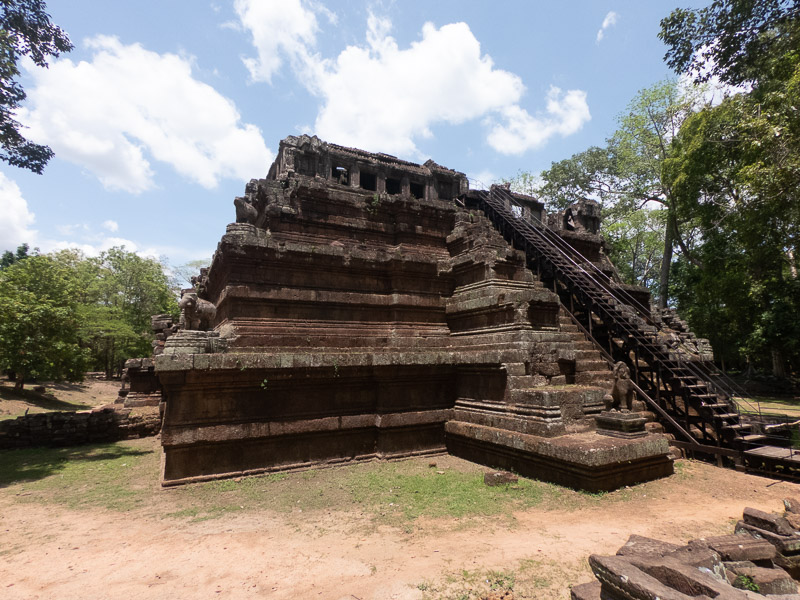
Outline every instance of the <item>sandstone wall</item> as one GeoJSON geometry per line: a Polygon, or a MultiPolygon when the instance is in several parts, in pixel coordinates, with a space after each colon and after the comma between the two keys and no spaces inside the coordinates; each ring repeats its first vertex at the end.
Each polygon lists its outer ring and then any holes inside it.
{"type": "Polygon", "coordinates": [[[25,415],[12,420],[0,421],[0,449],[6,449],[42,446],[68,446],[92,443],[112,442],[156,435],[161,429],[161,419],[158,409],[151,408],[138,410],[104,408],[90,411],[70,412],[50,412],[25,415]]]}

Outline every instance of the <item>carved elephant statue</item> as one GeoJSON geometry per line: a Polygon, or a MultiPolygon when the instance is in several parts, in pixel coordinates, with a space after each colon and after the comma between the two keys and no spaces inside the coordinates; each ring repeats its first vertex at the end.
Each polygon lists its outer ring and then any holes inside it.
{"type": "Polygon", "coordinates": [[[614,381],[611,393],[605,397],[606,410],[619,410],[623,402],[627,410],[631,411],[633,407],[633,401],[635,396],[634,383],[631,379],[628,367],[624,362],[621,361],[616,363],[613,370],[614,376],[614,381]]]}
{"type": "Polygon", "coordinates": [[[213,324],[216,313],[216,308],[214,304],[208,301],[198,298],[197,294],[193,292],[183,294],[178,304],[182,314],[182,319],[185,330],[194,330],[207,331],[213,324]]]}

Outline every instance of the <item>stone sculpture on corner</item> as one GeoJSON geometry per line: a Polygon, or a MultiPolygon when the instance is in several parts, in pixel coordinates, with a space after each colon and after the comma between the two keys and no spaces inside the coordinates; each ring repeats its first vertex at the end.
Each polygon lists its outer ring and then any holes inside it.
{"type": "Polygon", "coordinates": [[[188,292],[183,294],[179,302],[179,307],[181,310],[181,319],[184,331],[193,330],[206,331],[212,326],[216,312],[216,308],[214,304],[198,297],[197,293],[193,292],[188,292]]]}

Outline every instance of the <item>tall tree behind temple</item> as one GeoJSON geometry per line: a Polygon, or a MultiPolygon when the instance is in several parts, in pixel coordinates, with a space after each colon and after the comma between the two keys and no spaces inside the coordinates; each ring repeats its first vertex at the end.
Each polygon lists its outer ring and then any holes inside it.
{"type": "Polygon", "coordinates": [[[676,11],[662,22],[662,37],[671,47],[666,56],[670,64],[700,78],[707,77],[698,71],[704,60],[714,60],[709,72],[729,83],[748,83],[753,87],[747,92],[734,95],[688,119],[676,140],[674,154],[665,165],[665,177],[673,188],[678,214],[700,225],[703,240],[696,252],[703,256],[700,264],[679,266],[675,292],[680,307],[694,326],[731,359],[771,367],[774,374],[781,377],[800,366],[800,283],[797,276],[797,249],[800,232],[800,117],[796,103],[800,95],[800,12],[797,2],[755,2],[719,1],[700,11],[676,11]],[[707,39],[719,40],[709,48],[707,39]]]}
{"type": "Polygon", "coordinates": [[[685,253],[690,251],[678,220],[669,184],[662,177],[663,163],[671,156],[673,140],[685,119],[701,106],[702,90],[679,85],[678,80],[667,80],[640,91],[618,120],[619,127],[603,147],[594,147],[554,164],[542,174],[542,183],[537,190],[542,199],[561,207],[587,196],[601,201],[604,211],[603,229],[613,256],[627,282],[650,287],[664,308],[667,304],[673,249],[677,244],[685,253]],[[651,211],[645,215],[636,213],[641,210],[651,211]]]}

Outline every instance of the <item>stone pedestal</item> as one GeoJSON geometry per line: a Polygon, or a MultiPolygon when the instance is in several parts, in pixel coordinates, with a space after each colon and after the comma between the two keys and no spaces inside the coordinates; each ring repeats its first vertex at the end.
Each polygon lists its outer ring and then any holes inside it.
{"type": "Polygon", "coordinates": [[[626,439],[631,439],[644,437],[648,434],[645,428],[647,419],[642,417],[640,413],[632,412],[602,411],[600,415],[596,416],[597,433],[608,436],[626,439]]]}
{"type": "Polygon", "coordinates": [[[211,350],[211,346],[210,337],[214,336],[218,338],[218,334],[211,333],[203,331],[183,330],[172,336],[167,340],[163,352],[166,355],[183,354],[203,354],[211,350]]]}

